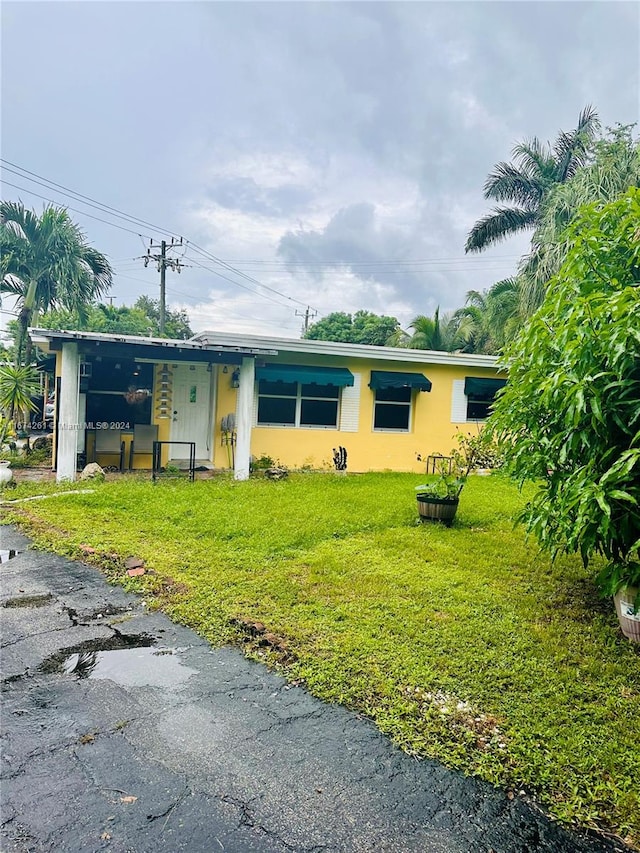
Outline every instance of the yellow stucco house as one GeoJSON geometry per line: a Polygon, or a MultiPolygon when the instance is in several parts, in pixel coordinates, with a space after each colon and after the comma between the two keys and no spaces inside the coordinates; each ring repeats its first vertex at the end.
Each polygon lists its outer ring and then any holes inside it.
{"type": "Polygon", "coordinates": [[[54,466],[59,480],[74,479],[79,463],[89,459],[123,468],[151,468],[151,440],[162,442],[155,448],[164,463],[189,459],[207,467],[234,468],[236,479],[248,478],[251,458],[268,457],[290,468],[332,468],[335,449],[345,448],[348,471],[392,470],[422,472],[428,454],[449,452],[458,430],[476,434],[486,417],[497,390],[505,384],[506,376],[498,370],[494,356],[439,352],[204,331],[187,341],[80,332],[31,329],[32,340],[46,353],[56,353],[56,405],[54,466]]]}

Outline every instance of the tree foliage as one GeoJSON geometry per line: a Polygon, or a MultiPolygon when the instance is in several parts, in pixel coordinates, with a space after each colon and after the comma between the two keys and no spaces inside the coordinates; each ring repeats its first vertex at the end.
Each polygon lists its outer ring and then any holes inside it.
{"type": "Polygon", "coordinates": [[[500,352],[505,343],[513,337],[520,325],[519,296],[518,282],[516,278],[508,278],[495,283],[490,289],[480,292],[473,289],[467,293],[465,305],[454,313],[453,320],[457,327],[457,332],[461,352],[495,354],[500,352]]]}
{"type": "Polygon", "coordinates": [[[40,216],[33,211],[26,209],[22,203],[2,201],[0,205],[0,292],[15,297],[19,313],[18,322],[17,363],[29,363],[31,359],[31,345],[26,332],[35,314],[54,308],[64,308],[84,317],[88,307],[97,298],[108,291],[112,278],[112,270],[106,258],[87,244],[83,232],[70,218],[65,209],[52,206],[46,207],[40,216]]]}
{"type": "Polygon", "coordinates": [[[31,398],[39,392],[39,382],[36,372],[30,365],[22,366],[9,365],[0,365],[0,410],[6,413],[10,420],[14,418],[16,414],[20,415],[35,409],[35,404],[31,398]]]}
{"type": "MultiPolygon", "coordinates": [[[[82,319],[77,312],[68,311],[63,309],[47,312],[38,318],[38,325],[43,328],[53,329],[81,330],[105,333],[114,333],[143,336],[159,336],[159,301],[142,295],[132,307],[98,304],[90,307],[82,319]]],[[[165,333],[169,338],[187,339],[193,334],[185,311],[166,310],[165,333]]]]}
{"type": "Polygon", "coordinates": [[[501,204],[475,223],[467,238],[465,252],[479,252],[511,235],[534,227],[538,221],[544,200],[553,187],[570,180],[587,161],[589,147],[599,129],[599,120],[596,111],[588,105],[580,115],[576,128],[569,132],[560,132],[553,146],[542,144],[537,138],[517,144],[513,150],[514,163],[499,162],[484,182],[484,197],[502,203],[507,201],[507,207],[501,204]]]}
{"type": "Polygon", "coordinates": [[[586,562],[595,552],[609,559],[609,567],[600,577],[606,591],[611,592],[623,584],[640,581],[640,189],[630,189],[621,199],[604,205],[591,204],[583,209],[567,233],[568,256],[557,275],[551,280],[544,303],[506,353],[510,382],[498,401],[489,425],[495,435],[509,438],[508,461],[519,478],[537,481],[540,486],[521,517],[543,547],[553,552],[579,552],[586,562]]]}
{"type": "Polygon", "coordinates": [[[413,334],[407,337],[400,345],[408,347],[436,351],[454,351],[461,348],[463,342],[459,335],[457,323],[453,315],[449,314],[440,315],[439,307],[437,307],[433,317],[426,315],[419,315],[412,320],[410,326],[413,330],[413,334]]]}
{"type": "Polygon", "coordinates": [[[377,314],[363,310],[359,310],[352,315],[344,312],[335,312],[331,313],[317,322],[312,324],[303,336],[303,339],[331,341],[379,346],[387,345],[389,341],[399,328],[399,323],[396,318],[377,314]]]}
{"type": "Polygon", "coordinates": [[[620,126],[608,132],[608,137],[598,140],[593,144],[588,163],[574,173],[566,183],[556,185],[549,193],[541,209],[536,228],[532,238],[532,251],[521,261],[518,278],[520,293],[520,312],[523,317],[530,316],[540,305],[544,297],[549,280],[559,271],[568,251],[566,229],[580,208],[589,203],[614,201],[632,187],[640,186],[640,144],[632,135],[633,126],[620,126]]]}

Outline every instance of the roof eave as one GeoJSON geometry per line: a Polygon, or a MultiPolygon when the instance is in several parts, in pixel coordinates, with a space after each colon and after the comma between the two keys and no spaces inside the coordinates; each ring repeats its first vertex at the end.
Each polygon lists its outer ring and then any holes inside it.
{"type": "Polygon", "coordinates": [[[322,354],[345,358],[429,364],[458,365],[462,366],[496,368],[498,359],[496,355],[453,353],[438,351],[378,346],[298,339],[292,339],[250,335],[238,335],[231,333],[211,331],[205,331],[193,337],[206,346],[227,345],[232,341],[242,340],[257,346],[271,345],[280,353],[305,353],[313,355],[322,354]]]}

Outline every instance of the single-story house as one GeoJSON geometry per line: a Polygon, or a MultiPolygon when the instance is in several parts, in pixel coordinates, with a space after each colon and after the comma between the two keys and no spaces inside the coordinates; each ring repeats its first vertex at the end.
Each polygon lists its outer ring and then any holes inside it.
{"type": "Polygon", "coordinates": [[[334,449],[346,449],[348,471],[394,470],[422,472],[429,453],[449,453],[458,430],[476,433],[485,419],[497,391],[507,380],[493,356],[418,350],[207,331],[185,341],[87,332],[31,329],[31,338],[42,351],[56,355],[56,404],[54,465],[58,480],[74,480],[79,461],[92,460],[125,468],[151,468],[150,440],[162,441],[162,463],[183,460],[193,451],[198,465],[234,469],[236,479],[248,478],[251,458],[269,458],[289,467],[332,467],[334,449]]]}

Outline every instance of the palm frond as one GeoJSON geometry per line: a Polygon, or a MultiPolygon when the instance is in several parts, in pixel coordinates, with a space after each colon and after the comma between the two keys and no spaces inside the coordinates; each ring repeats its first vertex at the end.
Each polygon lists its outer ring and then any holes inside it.
{"type": "Polygon", "coordinates": [[[590,147],[600,127],[600,122],[596,110],[589,104],[580,114],[577,127],[569,132],[561,131],[554,145],[554,151],[557,167],[557,180],[563,182],[574,176],[580,168],[584,166],[587,160],[590,147]]]}
{"type": "Polygon", "coordinates": [[[488,246],[493,245],[520,231],[533,227],[536,222],[537,212],[532,209],[498,207],[477,222],[469,233],[465,247],[465,252],[479,252],[488,246]]]}
{"type": "Polygon", "coordinates": [[[497,201],[508,201],[514,204],[527,207],[533,206],[539,203],[544,191],[544,187],[537,177],[510,163],[501,162],[496,165],[485,181],[483,191],[485,198],[491,198],[497,201]]]}

